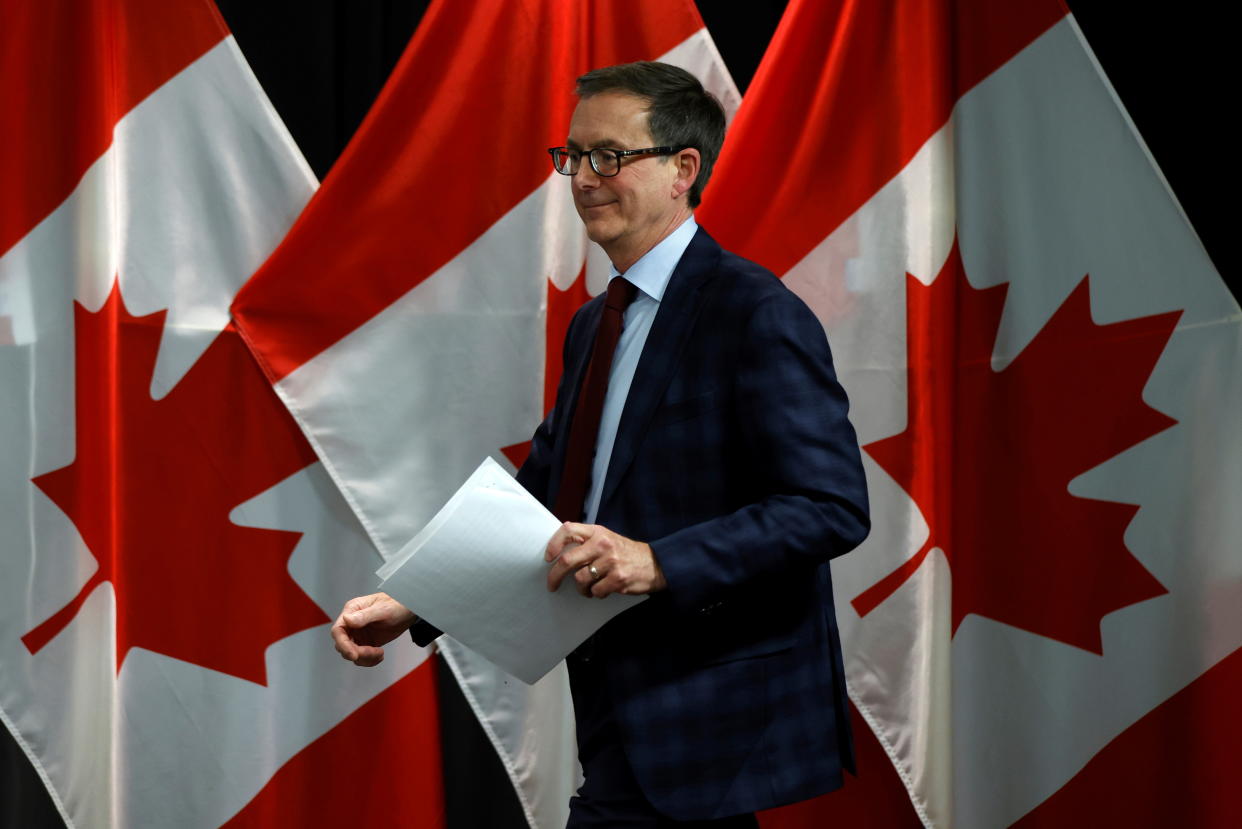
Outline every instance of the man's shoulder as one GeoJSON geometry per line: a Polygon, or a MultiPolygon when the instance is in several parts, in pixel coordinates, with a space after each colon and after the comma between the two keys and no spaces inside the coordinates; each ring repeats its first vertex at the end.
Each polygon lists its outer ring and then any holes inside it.
{"type": "Polygon", "coordinates": [[[790,293],[781,281],[769,270],[758,263],[726,250],[722,249],[718,267],[718,275],[728,280],[735,289],[757,295],[790,293]]]}
{"type": "Polygon", "coordinates": [[[713,281],[718,282],[717,288],[734,303],[751,305],[770,302],[803,305],[802,301],[774,274],[762,265],[723,248],[705,231],[700,227],[697,241],[702,243],[702,252],[715,258],[712,268],[713,281]]]}

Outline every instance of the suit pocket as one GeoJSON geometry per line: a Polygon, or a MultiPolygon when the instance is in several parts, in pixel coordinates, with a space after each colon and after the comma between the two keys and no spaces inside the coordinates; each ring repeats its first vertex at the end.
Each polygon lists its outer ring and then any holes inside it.
{"type": "Polygon", "coordinates": [[[675,423],[699,417],[717,409],[722,405],[723,396],[715,390],[710,391],[663,405],[656,413],[654,423],[661,425],[675,423]]]}
{"type": "Polygon", "coordinates": [[[790,634],[781,634],[739,643],[722,643],[721,649],[711,648],[703,654],[702,665],[710,665],[768,656],[790,650],[794,644],[794,636],[790,634]]]}

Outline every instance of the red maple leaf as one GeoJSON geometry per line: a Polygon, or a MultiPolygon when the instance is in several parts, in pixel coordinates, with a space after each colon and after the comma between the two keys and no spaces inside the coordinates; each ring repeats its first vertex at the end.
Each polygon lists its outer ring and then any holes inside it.
{"type": "Polygon", "coordinates": [[[1091,320],[1088,278],[1084,278],[1032,341],[1003,370],[993,371],[990,360],[1008,285],[976,290],[967,283],[957,244],[931,287],[907,277],[908,417],[906,431],[863,447],[915,501],[930,529],[926,543],[910,560],[852,601],[860,615],[866,615],[910,577],[932,548],[941,548],[952,569],[952,630],[973,613],[1100,654],[1100,621],[1107,613],[1168,592],[1126,549],[1123,535],[1138,506],[1073,496],[1066,487],[1073,478],[1177,422],[1143,403],[1142,391],[1180,316],[1179,311],[1098,326],[1091,320]]]}
{"type": "Polygon", "coordinates": [[[157,401],[148,392],[165,321],[163,311],[140,317],[129,315],[116,284],[105,304],[96,314],[75,303],[76,451],[72,464],[32,480],[73,521],[99,567],[70,603],[21,638],[31,653],[37,652],[73,620],[87,597],[104,582],[111,582],[115,594],[117,671],[131,648],[139,647],[262,684],[266,681],[264,651],[270,643],[329,619],[288,575],[287,562],[301,533],[236,526],[228,518],[230,511],[316,459],[231,325],[220,334],[172,391],[157,401]]]}
{"type": "MultiPolygon", "coordinates": [[[[586,289],[585,263],[575,280],[562,292],[550,279],[547,286],[547,312],[545,354],[544,413],[550,412],[554,405],[557,390],[563,368],[562,347],[570,323],[575,312],[592,297],[586,289]]],[[[515,467],[520,467],[528,457],[531,446],[530,440],[504,447],[502,451],[515,467]]]]}

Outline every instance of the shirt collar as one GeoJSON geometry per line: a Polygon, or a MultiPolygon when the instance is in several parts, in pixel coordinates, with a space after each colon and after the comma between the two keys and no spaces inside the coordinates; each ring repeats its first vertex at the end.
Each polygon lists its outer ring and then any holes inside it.
{"type": "MultiPolygon", "coordinates": [[[[692,214],[675,230],[634,263],[625,274],[626,279],[637,287],[640,291],[658,302],[662,300],[663,294],[678,263],[696,232],[698,226],[692,214]]],[[[609,281],[620,274],[611,264],[609,281]]]]}

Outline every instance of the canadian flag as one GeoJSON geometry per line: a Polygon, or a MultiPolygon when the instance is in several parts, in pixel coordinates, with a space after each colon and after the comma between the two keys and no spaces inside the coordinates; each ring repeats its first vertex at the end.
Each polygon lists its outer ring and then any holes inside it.
{"type": "Polygon", "coordinates": [[[432,664],[412,646],[376,672],[357,672],[332,653],[326,628],[342,597],[369,589],[380,558],[228,321],[233,295],[275,247],[317,186],[209,0],[86,0],[6,5],[0,36],[0,111],[16,114],[0,158],[0,460],[0,719],[43,782],[64,823],[80,827],[339,826],[351,819],[438,826],[443,807],[432,664]],[[345,789],[333,783],[370,753],[403,758],[345,789]]]}
{"type": "MultiPolygon", "coordinates": [[[[863,548],[833,565],[851,696],[904,783],[915,818],[926,826],[1237,825],[1242,817],[1228,774],[1242,729],[1235,699],[1242,693],[1242,418],[1242,317],[1065,8],[1056,0],[1001,5],[984,1],[845,3],[793,0],[742,105],[699,217],[725,246],[774,269],[819,315],[829,334],[866,460],[875,529],[863,548]]],[[[828,825],[837,802],[831,795],[769,825],[828,825]]]]}
{"type": "MultiPolygon", "coordinates": [[[[525,458],[527,441],[549,406],[559,378],[561,341],[572,312],[605,284],[609,268],[601,250],[590,250],[565,179],[553,171],[546,149],[563,143],[574,104],[574,78],[592,68],[626,61],[659,59],[680,65],[697,74],[732,113],[740,97],[690,0],[617,0],[461,3],[442,0],[431,3],[398,65],[361,127],[280,247],[239,293],[232,307],[237,326],[382,555],[391,556],[425,524],[486,455],[513,468],[525,458]]],[[[530,689],[448,638],[440,637],[439,648],[511,776],[530,824],[542,827],[564,826],[576,781],[573,718],[563,665],[530,689]]]]}

